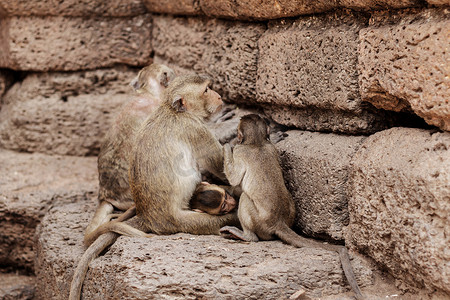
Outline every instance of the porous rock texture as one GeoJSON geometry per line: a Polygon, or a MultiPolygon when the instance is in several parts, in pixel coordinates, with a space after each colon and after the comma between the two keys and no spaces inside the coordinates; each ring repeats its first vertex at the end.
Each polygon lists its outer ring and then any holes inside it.
{"type": "Polygon", "coordinates": [[[33,270],[33,262],[35,253],[33,247],[33,240],[35,229],[50,206],[58,202],[71,202],[77,200],[94,198],[98,187],[96,161],[95,157],[86,158],[57,156],[50,156],[37,153],[33,154],[19,153],[0,149],[0,229],[0,266],[7,267],[19,268],[29,272],[33,270]]]}
{"type": "Polygon", "coordinates": [[[450,133],[406,128],[393,128],[373,135],[366,139],[353,159],[350,177],[351,183],[349,204],[350,224],[346,232],[346,244],[371,257],[391,272],[394,276],[428,289],[436,288],[450,294],[450,254],[449,250],[450,240],[449,230],[450,218],[450,133]]]}
{"type": "Polygon", "coordinates": [[[111,124],[111,120],[120,106],[128,100],[128,94],[133,91],[128,84],[137,75],[137,70],[124,67],[116,67],[116,68],[77,72],[64,73],[62,72],[29,74],[22,82],[17,82],[7,93],[3,98],[4,103],[0,112],[0,145],[5,148],[23,151],[75,155],[92,155],[98,153],[102,137],[111,124]]]}
{"type": "MultiPolygon", "coordinates": [[[[306,290],[309,296],[317,297],[323,295],[340,293],[349,289],[336,253],[317,249],[299,249],[274,241],[254,243],[243,243],[224,239],[218,236],[197,236],[185,234],[177,234],[168,236],[156,236],[149,239],[121,237],[105,254],[91,263],[83,288],[83,299],[148,299],[150,295],[155,298],[188,299],[263,299],[287,298],[301,288],[306,290]]],[[[45,299],[67,299],[69,287],[75,266],[84,250],[82,244],[83,230],[94,210],[94,205],[84,202],[69,204],[52,208],[43,221],[38,235],[36,264],[38,288],[38,297],[45,299]]],[[[357,256],[352,262],[359,284],[365,286],[372,284],[372,272],[366,263],[357,256]]]]}
{"type": "Polygon", "coordinates": [[[215,19],[187,18],[168,16],[155,16],[153,22],[153,43],[155,51],[155,57],[161,62],[209,75],[213,80],[213,88],[217,90],[226,101],[245,103],[254,99],[255,95],[256,68],[258,52],[257,41],[266,28],[263,24],[257,24],[234,22],[215,19]]]}
{"type": "Polygon", "coordinates": [[[256,88],[257,92],[257,102],[268,106],[266,111],[276,122],[286,125],[308,130],[354,133],[370,133],[387,127],[383,119],[384,114],[370,110],[362,102],[359,94],[357,64],[358,60],[358,33],[367,23],[367,18],[351,13],[338,12],[319,16],[313,16],[291,20],[274,21],[269,23],[269,28],[262,36],[258,43],[259,47],[256,88]]]}
{"type": "Polygon", "coordinates": [[[437,126],[444,130],[450,131],[450,53],[449,49],[450,31],[450,9],[432,9],[420,11],[405,11],[393,15],[388,12],[379,12],[372,15],[369,27],[360,31],[359,61],[361,95],[364,101],[368,101],[378,108],[396,111],[411,110],[425,120],[429,124],[437,126]]]}
{"type": "Polygon", "coordinates": [[[16,0],[12,1],[6,0],[0,0],[0,15],[17,16],[70,16],[81,17],[104,16],[113,16],[117,17],[132,16],[146,13],[146,9],[141,0],[67,0],[62,0],[58,1],[52,0],[16,0]]]}
{"type": "Polygon", "coordinates": [[[284,178],[297,206],[297,214],[295,226],[309,236],[312,236],[337,240],[343,240],[343,228],[349,223],[348,207],[348,195],[350,187],[348,181],[351,160],[365,137],[360,136],[348,136],[301,131],[287,131],[288,136],[276,145],[280,155],[281,163],[284,173],[284,178]]]}
{"type": "Polygon", "coordinates": [[[51,71],[60,70],[64,71],[82,70],[113,66],[122,63],[134,66],[143,65],[150,62],[151,46],[151,19],[149,15],[141,15],[131,18],[88,18],[52,17],[9,17],[0,19],[0,67],[9,68],[15,70],[51,71]]]}
{"type": "MultiPolygon", "coordinates": [[[[201,15],[205,14],[212,17],[240,20],[266,20],[283,18],[320,13],[340,8],[349,8],[363,10],[373,10],[412,7],[423,5],[423,1],[417,0],[343,0],[339,1],[327,0],[322,0],[318,1],[312,0],[301,1],[291,0],[280,0],[276,1],[266,0],[248,0],[244,1],[226,0],[184,0],[180,1],[174,0],[166,0],[162,1],[152,0],[144,0],[145,5],[150,12],[165,13],[179,15],[201,15]]],[[[443,2],[448,0],[432,0],[428,2],[443,2]]]]}
{"type": "Polygon", "coordinates": [[[19,275],[12,273],[0,273],[0,299],[5,300],[33,300],[35,295],[35,276],[29,276],[19,275]]]}

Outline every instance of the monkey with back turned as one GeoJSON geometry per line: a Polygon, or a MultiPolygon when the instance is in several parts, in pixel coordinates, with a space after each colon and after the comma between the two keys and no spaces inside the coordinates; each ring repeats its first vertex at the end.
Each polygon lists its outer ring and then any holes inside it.
{"type": "Polygon", "coordinates": [[[176,77],[164,92],[163,100],[159,107],[142,124],[136,134],[129,163],[130,187],[136,206],[136,216],[124,222],[116,222],[116,231],[103,234],[96,239],[82,256],[75,271],[71,286],[69,300],[80,299],[82,284],[90,261],[97,256],[117,239],[122,229],[127,230],[136,229],[136,236],[148,236],[144,233],[169,234],[181,232],[195,234],[218,234],[223,226],[240,224],[236,213],[215,216],[190,210],[189,204],[196,187],[201,181],[201,171],[207,171],[222,179],[226,179],[223,173],[223,151],[221,145],[206,126],[205,121],[222,107],[221,97],[214,91],[209,88],[211,81],[207,78],[196,74],[176,77]]]}
{"type": "Polygon", "coordinates": [[[92,233],[102,224],[110,220],[113,215],[112,213],[115,208],[119,210],[126,210],[134,204],[131,194],[128,176],[128,169],[129,167],[128,158],[133,142],[133,136],[141,124],[159,105],[161,101],[161,95],[175,75],[174,71],[170,68],[164,65],[158,64],[152,64],[143,68],[133,80],[130,84],[136,92],[129,97],[131,98],[121,109],[119,113],[114,120],[112,126],[107,132],[101,145],[98,160],[99,184],[99,194],[98,196],[99,204],[93,217],[85,231],[85,244],[88,245],[92,240],[92,233]]]}
{"type": "Polygon", "coordinates": [[[291,195],[285,185],[277,151],[273,144],[269,140],[268,127],[264,119],[257,115],[253,114],[242,117],[238,127],[238,142],[233,151],[228,143],[224,147],[224,171],[231,186],[241,186],[242,192],[239,203],[238,216],[243,230],[231,226],[227,226],[221,229],[221,234],[225,237],[247,241],[270,240],[276,237],[289,244],[298,247],[321,248],[327,250],[338,252],[344,272],[350,285],[355,293],[358,299],[364,299],[355,278],[347,250],[344,246],[325,244],[297,235],[291,228],[294,222],[295,214],[295,205],[291,195]]]}

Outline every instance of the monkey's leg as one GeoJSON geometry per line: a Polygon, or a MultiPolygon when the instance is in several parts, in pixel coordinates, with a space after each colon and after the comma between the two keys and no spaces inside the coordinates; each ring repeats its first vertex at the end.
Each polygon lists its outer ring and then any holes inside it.
{"type": "Polygon", "coordinates": [[[127,210],[134,205],[134,201],[118,201],[113,199],[109,199],[109,198],[104,201],[106,201],[113,205],[116,208],[120,210],[125,211],[127,210]]]}
{"type": "Polygon", "coordinates": [[[233,239],[251,242],[255,242],[259,241],[259,239],[255,233],[251,231],[247,230],[248,231],[243,231],[233,226],[225,226],[220,229],[220,234],[225,238],[229,239],[233,239]]]}
{"type": "Polygon", "coordinates": [[[215,216],[207,214],[200,214],[196,212],[189,210],[180,210],[175,217],[178,221],[179,227],[179,231],[185,233],[205,235],[213,234],[218,235],[221,227],[228,225],[235,225],[240,224],[236,213],[230,213],[225,215],[219,216],[215,216]]]}
{"type": "Polygon", "coordinates": [[[86,242],[87,237],[93,233],[99,226],[109,221],[110,220],[109,215],[113,212],[114,208],[111,204],[105,201],[101,201],[95,212],[94,216],[85,230],[84,241],[85,245],[89,245],[86,242]]]}

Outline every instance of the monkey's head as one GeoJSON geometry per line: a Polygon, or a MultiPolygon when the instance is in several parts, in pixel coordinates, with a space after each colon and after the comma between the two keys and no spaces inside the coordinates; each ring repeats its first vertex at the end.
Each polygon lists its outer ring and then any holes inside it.
{"type": "Polygon", "coordinates": [[[190,203],[191,209],[199,210],[207,213],[213,215],[223,215],[228,213],[232,211],[236,208],[237,204],[236,200],[230,195],[222,188],[216,185],[207,183],[208,182],[201,182],[197,187],[194,193],[190,203]]]}
{"type": "Polygon", "coordinates": [[[180,76],[174,79],[169,85],[165,93],[165,102],[175,111],[179,113],[187,112],[204,119],[208,119],[212,115],[220,110],[223,103],[220,95],[209,87],[211,83],[211,79],[205,76],[195,75],[187,75],[183,76],[180,76]]]}
{"type": "Polygon", "coordinates": [[[175,78],[175,74],[172,69],[162,64],[154,63],[141,69],[137,76],[132,80],[130,84],[136,92],[141,93],[147,92],[153,94],[157,97],[160,97],[161,92],[168,87],[169,83],[175,78]]]}
{"type": "Polygon", "coordinates": [[[250,114],[242,117],[240,120],[237,131],[239,136],[237,136],[239,144],[253,144],[260,145],[267,142],[269,139],[270,129],[268,125],[266,120],[260,116],[256,114],[250,114]]]}

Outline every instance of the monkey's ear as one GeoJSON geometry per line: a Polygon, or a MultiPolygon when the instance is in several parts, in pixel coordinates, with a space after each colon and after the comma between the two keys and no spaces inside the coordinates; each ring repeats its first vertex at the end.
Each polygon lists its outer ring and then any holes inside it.
{"type": "Polygon", "coordinates": [[[176,95],[173,100],[172,105],[173,108],[178,112],[182,112],[186,111],[186,107],[184,98],[182,96],[178,95],[176,95]]]}
{"type": "Polygon", "coordinates": [[[138,76],[137,76],[130,82],[130,86],[135,90],[138,90],[140,88],[139,85],[138,76]]]}
{"type": "Polygon", "coordinates": [[[169,84],[169,78],[167,72],[163,72],[162,76],[161,74],[160,84],[165,87],[167,88],[169,84]]]}

